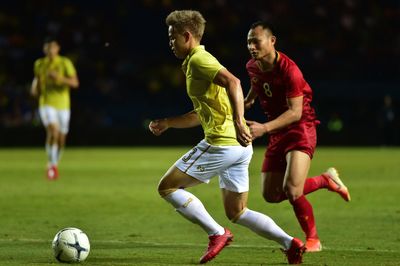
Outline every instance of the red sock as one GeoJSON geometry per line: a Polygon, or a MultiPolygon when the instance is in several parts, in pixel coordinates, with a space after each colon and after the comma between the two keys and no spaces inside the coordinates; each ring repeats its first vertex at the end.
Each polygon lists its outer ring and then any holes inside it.
{"type": "Polygon", "coordinates": [[[296,216],[300,224],[302,229],[305,233],[306,234],[306,238],[318,238],[313,211],[313,209],[311,205],[304,195],[302,195],[297,199],[293,202],[291,202],[292,205],[296,216]]]}
{"type": "Polygon", "coordinates": [[[305,182],[303,193],[306,195],[317,190],[321,188],[325,188],[328,186],[328,182],[326,180],[323,176],[324,175],[320,175],[311,178],[307,178],[305,182]]]}

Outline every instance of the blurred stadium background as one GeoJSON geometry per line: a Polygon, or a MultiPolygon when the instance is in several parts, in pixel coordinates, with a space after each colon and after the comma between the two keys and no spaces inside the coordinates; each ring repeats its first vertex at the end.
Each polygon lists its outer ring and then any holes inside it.
{"type": "MultiPolygon", "coordinates": [[[[246,46],[246,38],[249,25],[256,20],[269,20],[276,26],[278,40],[277,48],[292,57],[300,67],[314,91],[314,104],[321,122],[319,129],[319,144],[324,145],[381,145],[388,146],[400,144],[400,121],[399,117],[400,95],[400,30],[400,4],[398,0],[375,1],[371,0],[283,1],[232,1],[224,0],[208,1],[145,0],[85,1],[48,0],[28,1],[1,1],[0,16],[0,146],[43,146],[44,132],[36,112],[36,101],[29,96],[29,89],[33,76],[33,61],[42,55],[42,40],[49,35],[58,35],[62,46],[61,53],[70,57],[75,64],[81,84],[79,90],[72,92],[72,117],[68,145],[124,145],[195,144],[201,136],[201,130],[172,130],[162,137],[154,138],[147,130],[147,124],[150,119],[179,114],[190,110],[191,104],[185,93],[184,77],[180,69],[181,62],[174,57],[168,46],[167,30],[164,20],[168,13],[176,9],[196,9],[202,12],[208,22],[203,43],[223,64],[241,79],[246,94],[249,85],[245,65],[249,57],[246,46]]],[[[247,118],[265,121],[263,114],[257,108],[247,114],[247,118]]]]}

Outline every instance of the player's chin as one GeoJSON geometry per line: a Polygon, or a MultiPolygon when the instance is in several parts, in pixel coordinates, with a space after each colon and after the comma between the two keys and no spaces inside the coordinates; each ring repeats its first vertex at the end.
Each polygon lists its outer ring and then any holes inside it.
{"type": "Polygon", "coordinates": [[[179,59],[185,58],[181,55],[180,54],[180,53],[173,49],[172,51],[176,58],[177,57],[179,59]]]}
{"type": "Polygon", "coordinates": [[[252,53],[250,54],[253,59],[258,60],[260,57],[259,58],[258,54],[254,53],[252,53]]]}
{"type": "Polygon", "coordinates": [[[182,55],[175,53],[175,56],[179,59],[184,59],[187,58],[183,55],[182,55]]]}

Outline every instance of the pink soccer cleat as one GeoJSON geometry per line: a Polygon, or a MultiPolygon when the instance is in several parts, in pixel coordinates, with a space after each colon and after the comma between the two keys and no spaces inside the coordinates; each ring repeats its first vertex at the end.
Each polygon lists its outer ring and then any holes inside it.
{"type": "Polygon", "coordinates": [[[209,244],[207,249],[205,253],[200,259],[200,264],[202,264],[206,263],[216,257],[225,246],[229,245],[229,243],[233,241],[233,235],[226,227],[225,229],[225,233],[222,235],[215,235],[209,236],[209,244]]]}
{"type": "Polygon", "coordinates": [[[350,194],[347,187],[344,184],[339,177],[339,173],[338,172],[335,168],[331,167],[326,172],[322,174],[325,179],[327,180],[328,184],[328,190],[338,193],[345,201],[349,202],[351,199],[350,194]]]}
{"type": "Polygon", "coordinates": [[[57,166],[53,165],[54,166],[49,166],[46,173],[47,175],[47,179],[50,180],[55,180],[59,177],[58,170],[57,166]]]}
{"type": "Polygon", "coordinates": [[[322,250],[322,245],[319,239],[317,238],[307,238],[305,246],[306,246],[306,251],[304,252],[318,252],[322,250]]]}

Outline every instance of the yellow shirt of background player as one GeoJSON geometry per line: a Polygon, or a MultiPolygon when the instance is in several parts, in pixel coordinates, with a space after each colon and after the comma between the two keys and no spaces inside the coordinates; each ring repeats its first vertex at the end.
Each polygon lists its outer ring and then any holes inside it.
{"type": "Polygon", "coordinates": [[[41,107],[45,105],[48,105],[60,110],[65,109],[70,109],[70,96],[69,92],[70,88],[66,85],[61,85],[49,77],[48,74],[51,71],[56,71],[60,76],[65,77],[70,77],[76,75],[76,70],[73,65],[71,61],[67,58],[62,56],[57,56],[51,61],[46,57],[41,58],[36,60],[34,64],[34,70],[35,76],[39,77],[40,87],[41,88],[39,102],[39,106],[41,107]]]}
{"type": "Polygon", "coordinates": [[[187,92],[194,105],[194,109],[198,116],[205,134],[205,139],[210,145],[233,146],[240,145],[236,139],[236,133],[233,121],[232,108],[225,88],[219,86],[213,83],[213,81],[218,71],[224,68],[215,57],[205,50],[204,46],[199,45],[191,51],[182,64],[182,68],[186,76],[186,80],[187,92]]]}

